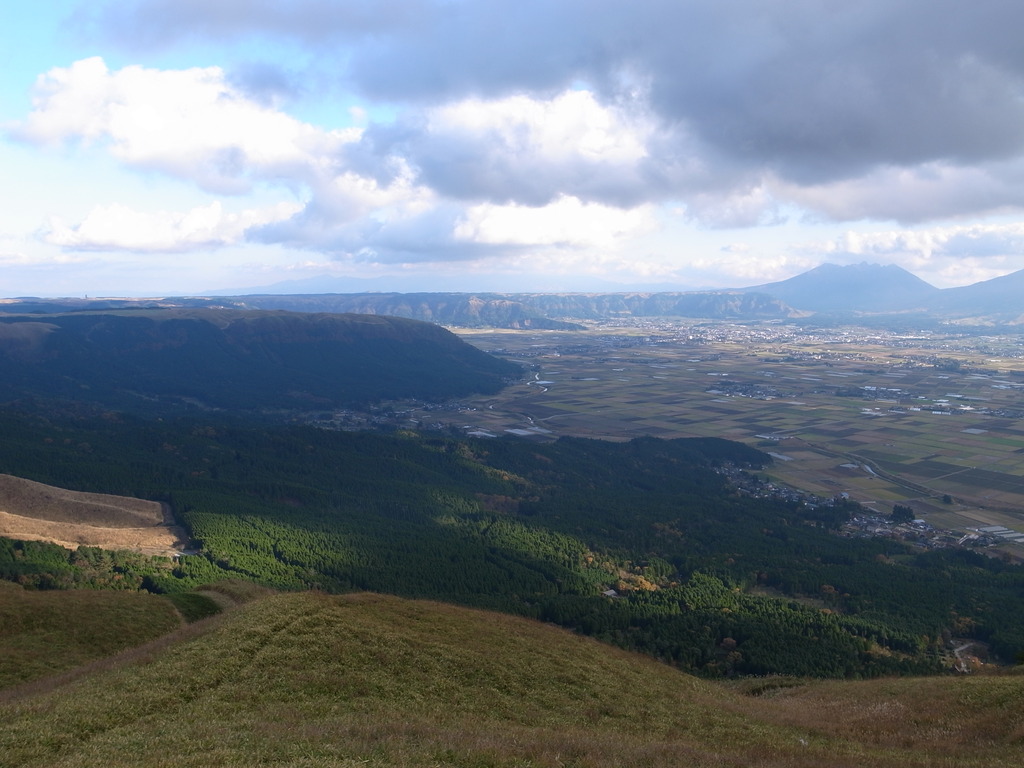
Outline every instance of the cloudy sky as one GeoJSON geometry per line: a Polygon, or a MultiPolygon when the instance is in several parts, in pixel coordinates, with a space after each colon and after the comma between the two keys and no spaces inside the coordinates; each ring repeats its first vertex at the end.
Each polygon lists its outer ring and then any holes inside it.
{"type": "Polygon", "coordinates": [[[658,286],[679,289],[746,286],[785,278],[823,263],[897,263],[940,288],[971,283],[1024,267],[1024,5],[1016,0],[343,0],[41,0],[3,5],[0,21],[0,295],[174,295],[254,287],[327,275],[382,290],[587,290],[658,286]]]}

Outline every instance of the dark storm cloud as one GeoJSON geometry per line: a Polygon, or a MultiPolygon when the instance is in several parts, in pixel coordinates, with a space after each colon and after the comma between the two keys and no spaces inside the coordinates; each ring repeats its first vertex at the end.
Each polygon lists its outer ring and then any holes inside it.
{"type": "MultiPolygon", "coordinates": [[[[716,4],[716,11],[698,20],[699,33],[687,36],[692,45],[654,47],[647,58],[649,70],[661,74],[652,79],[653,107],[666,118],[690,121],[705,140],[738,158],[769,166],[800,183],[842,178],[879,164],[912,165],[932,160],[966,163],[1012,156],[1024,147],[1021,65],[1017,44],[1007,36],[1006,26],[1024,18],[1021,7],[1002,2],[861,2],[848,4],[793,0],[783,3],[744,3],[749,13],[742,22],[728,12],[737,4],[716,4]]],[[[678,24],[685,25],[685,11],[679,11],[678,24]]]]}
{"type": "MultiPolygon", "coordinates": [[[[648,159],[630,166],[515,164],[513,156],[473,141],[406,124],[403,148],[428,182],[449,196],[542,203],[563,192],[619,204],[734,185],[752,187],[762,178],[776,178],[801,187],[855,179],[887,166],[912,167],[932,162],[963,166],[1004,161],[1024,153],[1024,47],[1019,42],[1024,5],[1008,0],[861,0],[847,4],[828,0],[516,0],[368,2],[312,0],[264,1],[139,0],[105,5],[96,17],[103,28],[123,41],[169,42],[179,38],[234,38],[252,34],[297,42],[337,72],[339,87],[354,88],[369,99],[428,106],[467,97],[499,98],[522,92],[549,98],[575,85],[591,89],[607,105],[640,98],[660,127],[648,159]]],[[[401,143],[383,133],[372,140],[391,151],[401,143]]],[[[980,198],[974,208],[992,204],[980,198]]]]}
{"type": "Polygon", "coordinates": [[[358,39],[366,35],[393,34],[403,25],[419,25],[417,17],[431,7],[420,0],[388,0],[387,4],[369,0],[114,0],[110,2],[83,6],[73,19],[91,34],[111,39],[126,48],[142,51],[186,39],[232,40],[253,34],[276,38],[288,37],[310,45],[334,46],[337,42],[358,39]]]}

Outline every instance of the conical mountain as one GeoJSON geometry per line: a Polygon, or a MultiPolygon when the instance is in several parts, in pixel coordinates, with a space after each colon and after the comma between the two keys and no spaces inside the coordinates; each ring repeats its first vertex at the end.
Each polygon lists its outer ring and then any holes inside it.
{"type": "Polygon", "coordinates": [[[797,309],[819,312],[899,312],[923,308],[942,292],[938,289],[899,266],[862,263],[844,266],[828,263],[783,281],[751,287],[745,290],[766,293],[797,309]]]}

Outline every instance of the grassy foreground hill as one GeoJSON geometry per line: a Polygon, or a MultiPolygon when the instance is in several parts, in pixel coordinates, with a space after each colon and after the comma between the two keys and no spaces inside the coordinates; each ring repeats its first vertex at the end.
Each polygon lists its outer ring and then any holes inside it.
{"type": "Polygon", "coordinates": [[[196,591],[160,596],[142,591],[93,589],[59,591],[24,589],[12,582],[0,580],[0,690],[26,684],[103,660],[110,656],[167,636],[187,623],[201,619],[266,594],[267,590],[251,583],[228,581],[196,591]]]}
{"type": "Polygon", "coordinates": [[[1024,677],[914,679],[781,685],[781,680],[746,681],[743,688],[699,680],[664,665],[534,621],[453,606],[364,593],[341,596],[305,593],[270,596],[183,630],[159,646],[137,652],[75,679],[30,693],[0,695],[0,754],[9,768],[37,766],[357,766],[883,766],[1017,766],[1024,727],[1024,677]]]}
{"type": "Polygon", "coordinates": [[[26,590],[10,582],[0,581],[0,688],[45,676],[95,660],[154,639],[179,627],[183,620],[167,598],[140,592],[86,591],[67,593],[26,590]]]}

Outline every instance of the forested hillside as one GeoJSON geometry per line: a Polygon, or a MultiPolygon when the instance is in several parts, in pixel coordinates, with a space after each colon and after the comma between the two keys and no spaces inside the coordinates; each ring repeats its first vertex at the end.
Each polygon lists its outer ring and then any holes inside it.
{"type": "Polygon", "coordinates": [[[546,445],[514,440],[466,441],[455,437],[336,432],[300,427],[259,427],[223,420],[144,421],[110,415],[46,418],[8,413],[0,419],[0,471],[69,488],[169,501],[192,536],[199,553],[174,561],[72,552],[41,544],[8,542],[0,550],[0,574],[29,586],[58,588],[98,584],[172,592],[230,576],[285,589],[370,590],[492,608],[551,621],[708,675],[787,673],[830,676],[864,676],[941,671],[944,642],[953,635],[986,640],[1007,660],[1024,648],[1024,571],[962,550],[914,555],[895,542],[841,538],[834,530],[850,511],[842,505],[814,509],[738,495],[714,468],[723,461],[756,469],[766,456],[736,443],[710,439],[665,441],[646,437],[626,444],[568,438],[546,445]]]}
{"type": "Polygon", "coordinates": [[[24,398],[90,402],[121,411],[168,414],[188,409],[263,412],[314,411],[402,398],[444,400],[470,393],[498,391],[507,379],[521,374],[517,365],[485,354],[437,325],[391,317],[226,310],[147,309],[103,312],[0,316],[0,402],[24,398]]]}

